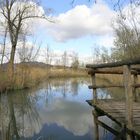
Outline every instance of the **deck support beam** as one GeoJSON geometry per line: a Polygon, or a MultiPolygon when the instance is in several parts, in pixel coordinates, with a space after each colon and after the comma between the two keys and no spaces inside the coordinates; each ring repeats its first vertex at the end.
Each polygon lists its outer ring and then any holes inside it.
{"type": "MultiPolygon", "coordinates": [[[[93,102],[96,103],[97,103],[97,94],[96,89],[93,89],[93,102]]],[[[92,85],[95,86],[96,86],[96,76],[94,72],[92,75],[92,85]]]]}
{"type": "Polygon", "coordinates": [[[99,140],[99,132],[98,119],[98,112],[95,110],[92,111],[94,123],[95,126],[94,129],[95,138],[94,136],[95,140],[99,140]]]}
{"type": "MultiPolygon", "coordinates": [[[[138,88],[134,87],[133,91],[134,95],[134,100],[136,103],[137,99],[137,89],[138,88]]],[[[138,82],[138,75],[136,74],[134,74],[134,85],[136,85],[138,82]]]]}
{"type": "MultiPolygon", "coordinates": [[[[127,128],[132,129],[133,127],[133,90],[132,85],[131,74],[131,70],[129,65],[124,65],[123,67],[124,83],[125,90],[126,104],[125,103],[126,107],[126,122],[127,128]]],[[[131,138],[129,134],[127,137],[127,140],[131,140],[131,138]]]]}

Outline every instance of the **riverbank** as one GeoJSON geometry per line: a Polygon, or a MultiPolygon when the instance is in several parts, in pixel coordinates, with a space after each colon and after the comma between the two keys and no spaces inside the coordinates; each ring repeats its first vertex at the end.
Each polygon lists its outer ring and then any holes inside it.
{"type": "Polygon", "coordinates": [[[8,73],[6,69],[1,67],[0,68],[0,90],[1,92],[6,90],[10,90],[21,89],[30,88],[49,78],[58,78],[65,77],[63,78],[74,77],[81,77],[88,76],[87,73],[88,72],[84,69],[78,68],[80,69],[76,69],[65,67],[67,68],[55,66],[52,67],[48,66],[33,65],[27,64],[19,64],[21,65],[16,65],[14,75],[14,80],[12,86],[11,83],[9,80],[8,73]]]}
{"type": "MultiPolygon", "coordinates": [[[[30,63],[20,63],[22,64],[17,64],[15,67],[14,80],[12,85],[11,83],[8,76],[7,68],[5,67],[0,67],[0,92],[2,92],[6,90],[14,90],[21,89],[30,88],[37,85],[42,82],[48,79],[53,78],[61,78],[80,77],[87,77],[91,78],[90,75],[88,75],[87,69],[82,68],[76,69],[75,69],[68,67],[56,66],[52,66],[44,64],[36,63],[38,64],[30,63]]],[[[121,75],[112,75],[106,74],[108,75],[102,74],[97,74],[97,79],[96,84],[99,85],[104,84],[109,85],[112,83],[121,85],[123,81],[123,76],[121,75]]]]}

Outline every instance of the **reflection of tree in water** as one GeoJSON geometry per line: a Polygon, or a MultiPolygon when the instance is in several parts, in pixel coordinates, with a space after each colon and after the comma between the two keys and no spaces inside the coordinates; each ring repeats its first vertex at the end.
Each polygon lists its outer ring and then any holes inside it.
{"type": "Polygon", "coordinates": [[[9,140],[12,138],[13,140],[13,138],[17,140],[19,139],[18,128],[17,129],[17,124],[16,120],[14,107],[12,97],[10,96],[8,96],[9,110],[9,119],[8,128],[7,132],[6,139],[9,140]]]}
{"type": "Polygon", "coordinates": [[[62,87],[61,93],[62,93],[63,98],[66,98],[67,86],[67,84],[66,81],[62,87]]]}
{"type": "Polygon", "coordinates": [[[66,95],[66,94],[70,92],[74,96],[78,95],[79,85],[80,84],[84,84],[89,85],[90,79],[88,78],[70,78],[68,79],[58,79],[54,80],[53,78],[53,80],[51,84],[52,84],[52,87],[54,87],[58,90],[56,91],[61,91],[62,94],[65,99],[66,95]]]}
{"type": "Polygon", "coordinates": [[[72,80],[71,83],[71,92],[73,96],[74,96],[78,95],[79,83],[79,82],[76,78],[72,80]]]}
{"type": "MultiPolygon", "coordinates": [[[[78,94],[78,87],[79,89],[78,81],[80,85],[86,84],[83,79],[81,81],[81,78],[76,80],[76,78],[74,79],[58,79],[50,81],[41,85],[32,89],[33,90],[23,90],[25,91],[20,90],[12,93],[6,94],[1,94],[0,99],[0,140],[5,140],[32,139],[33,135],[39,133],[38,138],[39,137],[43,138],[41,133],[40,135],[39,130],[40,132],[40,125],[39,120],[43,121],[39,118],[37,111],[41,106],[44,99],[47,105],[50,102],[55,101],[57,101],[53,99],[57,96],[59,97],[63,96],[68,98],[67,94],[72,93],[70,92],[74,93],[74,95],[78,94]]],[[[47,139],[53,139],[53,137],[47,137],[47,139]]]]}
{"type": "MultiPolygon", "coordinates": [[[[44,90],[42,94],[44,97],[46,106],[48,106],[49,103],[50,105],[53,101],[54,95],[54,90],[51,84],[50,80],[48,80],[46,84],[45,82],[45,87],[43,87],[43,91],[44,90]],[[43,93],[44,93],[44,94],[43,95],[43,93]]],[[[57,92],[57,89],[56,90],[57,92]]]]}
{"type": "Polygon", "coordinates": [[[125,98],[124,89],[122,88],[116,88],[112,87],[114,88],[106,88],[100,89],[102,88],[98,89],[97,90],[97,94],[99,99],[111,99],[120,100],[124,100],[125,98]]]}
{"type": "Polygon", "coordinates": [[[27,93],[21,94],[22,93],[14,94],[10,93],[8,94],[1,94],[0,99],[0,117],[1,121],[0,126],[0,139],[5,140],[19,140],[20,138],[25,136],[28,130],[27,129],[29,128],[26,128],[25,123],[27,120],[28,118],[28,122],[31,124],[27,124],[33,129],[29,132],[34,131],[33,128],[33,125],[35,121],[39,128],[39,117],[35,107],[35,103],[37,99],[36,97],[32,96],[29,97],[27,93]]]}
{"type": "MultiPolygon", "coordinates": [[[[97,89],[97,93],[99,93],[99,97],[102,99],[110,97],[112,99],[119,100],[123,100],[125,98],[124,89],[124,88],[115,87],[111,87],[109,88],[97,89]]],[[[99,85],[112,85],[113,83],[117,85],[117,84],[120,85],[118,84],[122,85],[122,80],[121,78],[123,77],[119,77],[120,79],[119,83],[116,83],[116,81],[113,82],[114,79],[112,78],[111,80],[104,77],[97,77],[97,81],[96,84],[99,85]]]]}
{"type": "MultiPolygon", "coordinates": [[[[92,111],[93,118],[94,128],[94,133],[93,131],[94,139],[97,140],[101,140],[99,139],[104,140],[112,140],[114,139],[114,135],[104,127],[105,126],[101,124],[103,123],[109,125],[110,126],[113,128],[116,127],[116,123],[115,123],[108,118],[104,116],[98,116],[98,112],[99,113],[96,109],[92,111]],[[98,123],[100,122],[98,121],[102,122],[102,123],[98,123]]],[[[120,127],[119,130],[121,129],[120,127]]]]}
{"type": "Polygon", "coordinates": [[[61,92],[62,95],[65,99],[66,97],[66,93],[68,93],[69,89],[70,81],[72,80],[68,79],[54,79],[56,80],[52,79],[54,80],[50,80],[51,84],[51,87],[53,87],[53,92],[61,92]]]}
{"type": "Polygon", "coordinates": [[[125,93],[124,95],[125,91],[124,93],[124,88],[119,88],[115,87],[117,88],[112,88],[108,89],[109,95],[110,93],[111,98],[118,100],[124,100],[125,98],[125,93]]]}
{"type": "Polygon", "coordinates": [[[108,89],[103,89],[99,88],[98,90],[97,88],[97,98],[100,99],[106,99],[110,98],[110,95],[108,91],[106,90],[108,89]]]}

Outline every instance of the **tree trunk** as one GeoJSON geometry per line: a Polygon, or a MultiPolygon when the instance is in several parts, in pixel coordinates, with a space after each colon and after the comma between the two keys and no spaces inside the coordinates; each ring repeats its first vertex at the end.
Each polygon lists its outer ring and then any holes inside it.
{"type": "Polygon", "coordinates": [[[12,45],[11,53],[8,67],[9,78],[10,82],[10,86],[13,87],[14,81],[14,62],[16,47],[16,45],[12,45]]]}
{"type": "MultiPolygon", "coordinates": [[[[10,115],[9,113],[10,116],[11,124],[12,137],[16,136],[15,137],[16,140],[17,140],[21,139],[20,138],[18,131],[16,119],[14,108],[13,100],[12,96],[9,96],[8,98],[9,106],[10,115]]],[[[10,138],[11,138],[11,137],[10,136],[10,138]]]]}

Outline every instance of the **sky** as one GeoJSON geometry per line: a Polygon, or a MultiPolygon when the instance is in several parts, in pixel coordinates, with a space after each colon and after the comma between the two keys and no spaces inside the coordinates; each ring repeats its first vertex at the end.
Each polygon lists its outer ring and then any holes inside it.
{"type": "MultiPolygon", "coordinates": [[[[37,61],[45,61],[44,57],[47,46],[49,46],[51,50],[55,56],[62,56],[65,50],[71,54],[74,52],[77,53],[81,61],[83,61],[86,63],[91,63],[91,58],[94,52],[92,51],[96,48],[101,48],[103,47],[109,50],[114,47],[114,42],[115,36],[113,26],[115,22],[118,12],[116,6],[114,11],[114,5],[117,0],[97,0],[96,5],[94,0],[75,0],[73,4],[71,0],[40,0],[41,2],[39,6],[37,6],[37,14],[39,15],[46,14],[48,10],[52,12],[47,15],[53,22],[48,21],[43,19],[37,19],[29,20],[32,22],[27,22],[30,30],[33,31],[33,37],[28,35],[28,44],[32,44],[37,46],[33,40],[37,40],[38,44],[41,44],[40,55],[37,61]]],[[[123,2],[124,8],[127,7],[127,0],[122,0],[123,2]]]]}
{"type": "Polygon", "coordinates": [[[51,23],[46,21],[37,21],[37,25],[35,27],[35,36],[37,36],[38,40],[42,42],[42,48],[45,48],[48,44],[50,48],[54,51],[59,52],[70,51],[70,52],[74,51],[74,52],[78,53],[79,57],[89,57],[92,55],[92,51],[95,46],[103,46],[109,49],[115,45],[113,45],[114,37],[113,29],[112,27],[116,13],[113,9],[113,5],[109,0],[107,1],[99,0],[96,4],[91,0],[90,2],[87,0],[77,0],[72,4],[72,0],[42,0],[40,5],[44,8],[47,9],[47,8],[51,8],[53,12],[52,12],[51,16],[54,20],[55,23],[51,23]]]}

